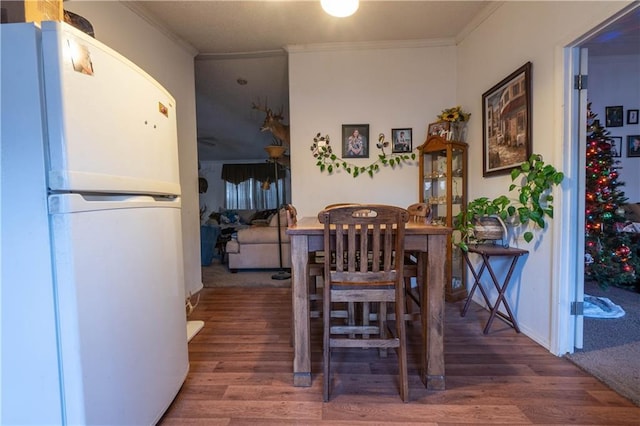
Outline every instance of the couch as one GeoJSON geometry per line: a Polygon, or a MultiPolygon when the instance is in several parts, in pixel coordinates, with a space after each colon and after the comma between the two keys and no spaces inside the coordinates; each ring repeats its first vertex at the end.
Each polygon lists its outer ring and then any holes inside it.
{"type": "MultiPolygon", "coordinates": [[[[273,210],[268,211],[238,211],[239,221],[239,226],[226,244],[225,249],[228,265],[231,272],[236,272],[240,269],[280,269],[278,245],[278,218],[273,210]]],[[[287,269],[291,268],[290,242],[289,237],[286,233],[287,223],[287,213],[283,207],[280,211],[280,220],[281,226],[280,231],[282,242],[282,266],[287,269]]]]}

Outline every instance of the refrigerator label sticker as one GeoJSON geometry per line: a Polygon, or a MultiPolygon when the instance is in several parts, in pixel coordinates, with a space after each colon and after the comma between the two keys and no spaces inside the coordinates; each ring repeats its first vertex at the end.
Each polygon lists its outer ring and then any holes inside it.
{"type": "Polygon", "coordinates": [[[89,50],[88,46],[78,44],[75,40],[69,39],[68,44],[73,69],[77,72],[88,75],[93,76],[94,72],[89,50]]]}
{"type": "Polygon", "coordinates": [[[160,102],[158,102],[158,104],[159,112],[168,118],[168,108],[160,102]]]}

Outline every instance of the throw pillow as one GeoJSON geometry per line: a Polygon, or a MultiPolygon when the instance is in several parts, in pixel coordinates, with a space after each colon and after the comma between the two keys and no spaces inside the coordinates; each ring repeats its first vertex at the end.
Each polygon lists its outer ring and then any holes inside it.
{"type": "Polygon", "coordinates": [[[252,217],[250,223],[252,225],[261,225],[268,224],[270,220],[270,219],[276,211],[276,209],[268,209],[270,210],[265,210],[257,211],[252,217]]]}

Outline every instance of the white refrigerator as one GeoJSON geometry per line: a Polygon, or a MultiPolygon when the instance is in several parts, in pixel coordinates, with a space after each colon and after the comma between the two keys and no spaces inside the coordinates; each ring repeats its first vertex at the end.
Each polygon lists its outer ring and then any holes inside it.
{"type": "Polygon", "coordinates": [[[41,27],[28,23],[0,25],[1,59],[1,285],[1,393],[0,424],[69,425],[155,425],[175,397],[188,374],[188,366],[181,227],[180,189],[178,168],[175,101],[170,94],[140,68],[102,43],[63,23],[43,22],[41,27]]]}

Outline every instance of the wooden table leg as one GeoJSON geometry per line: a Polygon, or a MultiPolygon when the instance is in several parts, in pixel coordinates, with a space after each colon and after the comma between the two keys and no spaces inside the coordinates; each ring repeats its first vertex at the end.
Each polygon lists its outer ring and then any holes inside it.
{"type": "Polygon", "coordinates": [[[421,265],[426,265],[422,292],[421,311],[421,317],[423,334],[421,379],[428,390],[445,390],[445,384],[444,343],[443,339],[444,333],[444,325],[445,305],[444,300],[446,249],[447,235],[428,235],[428,253],[426,253],[427,261],[424,263],[424,253],[420,253],[421,265]]]}
{"type": "Polygon", "coordinates": [[[292,279],[292,317],[294,357],[293,364],[293,382],[294,386],[311,386],[311,368],[310,335],[309,301],[308,286],[307,280],[308,274],[308,236],[304,235],[291,235],[292,279]]]}

